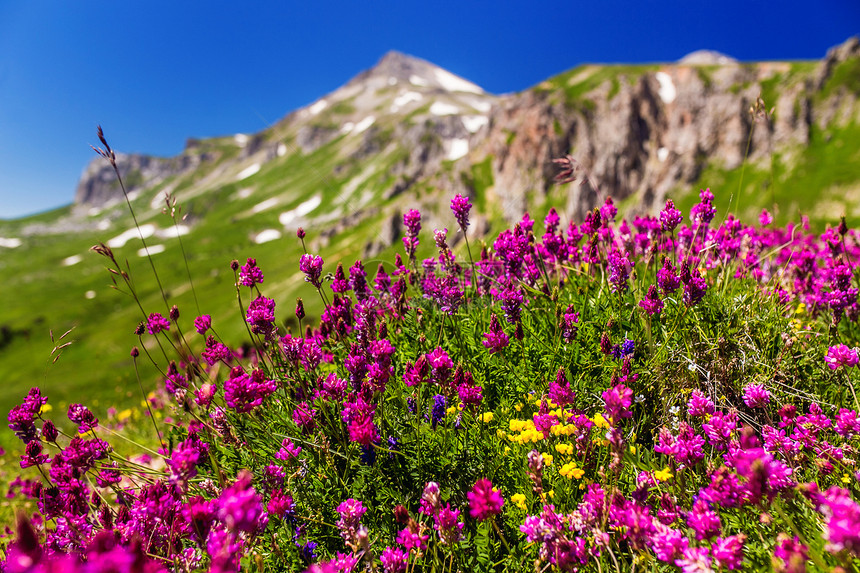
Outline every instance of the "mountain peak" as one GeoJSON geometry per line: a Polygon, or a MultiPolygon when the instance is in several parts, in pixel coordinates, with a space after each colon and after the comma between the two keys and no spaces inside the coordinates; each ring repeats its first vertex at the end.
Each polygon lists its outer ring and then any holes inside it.
{"type": "Polygon", "coordinates": [[[723,65],[736,64],[737,60],[729,56],[713,50],[702,49],[689,53],[678,61],[679,64],[690,65],[723,65]]]}
{"type": "Polygon", "coordinates": [[[485,93],[480,87],[426,60],[397,51],[393,50],[385,54],[374,67],[360,74],[349,83],[365,82],[373,79],[382,78],[388,83],[406,82],[418,86],[450,92],[467,92],[479,94],[485,93]]]}

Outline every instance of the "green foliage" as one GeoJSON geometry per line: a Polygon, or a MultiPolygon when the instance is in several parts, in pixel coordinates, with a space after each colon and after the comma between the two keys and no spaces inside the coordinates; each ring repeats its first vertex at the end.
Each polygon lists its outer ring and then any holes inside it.
{"type": "Polygon", "coordinates": [[[860,155],[856,143],[860,138],[860,126],[853,123],[842,127],[832,126],[823,130],[813,126],[810,132],[810,141],[807,146],[773,154],[762,162],[726,170],[715,162],[708,163],[691,189],[682,194],[672,194],[681,209],[685,211],[698,201],[697,190],[708,186],[725,205],[726,210],[730,210],[747,222],[753,221],[764,206],[773,213],[776,224],[782,225],[790,221],[797,222],[803,214],[818,228],[844,214],[849,224],[853,226],[860,224],[860,213],[852,196],[846,196],[846,192],[860,177],[860,155]],[[784,154],[791,154],[790,164],[783,158],[784,154]]]}
{"type": "Polygon", "coordinates": [[[839,90],[843,89],[856,95],[860,93],[860,58],[850,58],[836,65],[823,87],[818,96],[822,100],[826,99],[839,90]]]}

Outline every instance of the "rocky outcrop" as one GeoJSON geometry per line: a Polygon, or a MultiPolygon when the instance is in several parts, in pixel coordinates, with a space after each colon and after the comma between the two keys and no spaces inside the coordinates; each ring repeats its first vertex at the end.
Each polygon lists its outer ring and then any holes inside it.
{"type": "MultiPolygon", "coordinates": [[[[153,187],[163,182],[166,178],[190,172],[196,169],[211,157],[206,153],[185,153],[172,158],[161,158],[140,154],[126,154],[118,153],[116,159],[117,169],[122,177],[127,192],[131,194],[140,189],[153,187]]],[[[94,157],[85,169],[80,179],[76,190],[74,204],[77,211],[87,211],[94,208],[98,209],[117,202],[123,199],[122,191],[113,168],[103,157],[94,157]]]]}
{"type": "Polygon", "coordinates": [[[738,167],[747,156],[753,163],[777,150],[788,151],[808,143],[812,124],[829,123],[838,109],[848,121],[857,111],[857,93],[841,89],[830,99],[822,100],[818,94],[835,68],[843,62],[860,57],[860,45],[856,38],[831,51],[813,75],[794,75],[791,63],[739,64],[733,61],[716,65],[711,57],[706,67],[685,64],[665,65],[656,70],[608,79],[577,98],[564,97],[564,88],[531,90],[505,99],[491,115],[491,129],[477,156],[491,157],[495,179],[494,193],[501,203],[505,215],[511,219],[524,210],[527,191],[548,192],[556,172],[551,159],[571,154],[583,168],[582,178],[568,188],[567,213],[581,216],[608,195],[620,200],[635,194],[641,211],[662,203],[669,190],[696,181],[707,159],[729,170],[738,167]],[[757,114],[749,112],[768,83],[780,86],[775,101],[768,101],[757,114]]]}

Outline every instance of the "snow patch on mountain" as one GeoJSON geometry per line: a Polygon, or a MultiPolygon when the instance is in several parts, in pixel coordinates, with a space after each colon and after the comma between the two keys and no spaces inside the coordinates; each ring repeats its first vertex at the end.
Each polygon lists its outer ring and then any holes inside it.
{"type": "Polygon", "coordinates": [[[316,115],[323,111],[328,105],[328,103],[325,99],[321,99],[310,106],[308,109],[311,115],[316,115]]]}
{"type": "Polygon", "coordinates": [[[251,212],[255,214],[259,213],[277,205],[280,201],[278,197],[273,197],[263,201],[252,207],[251,212]]]}
{"type": "Polygon", "coordinates": [[[454,115],[459,113],[460,109],[454,105],[443,102],[437,101],[432,104],[430,108],[430,113],[437,116],[454,115]]]}
{"type": "Polygon", "coordinates": [[[295,220],[308,214],[318,207],[321,204],[322,200],[321,196],[317,195],[300,204],[293,209],[282,213],[279,217],[279,222],[285,227],[289,226],[295,220]]]}
{"type": "Polygon", "coordinates": [[[279,239],[281,238],[282,234],[281,232],[275,229],[267,229],[258,233],[253,239],[255,244],[261,244],[279,239]]]}
{"type": "Polygon", "coordinates": [[[131,228],[111,239],[107,242],[107,246],[111,248],[119,248],[124,246],[129,240],[142,237],[145,239],[151,237],[155,234],[156,228],[154,224],[144,224],[137,228],[131,228]]]}
{"type": "Polygon", "coordinates": [[[244,169],[236,176],[236,180],[242,180],[247,178],[255,174],[260,171],[261,166],[258,162],[244,169]]]}
{"type": "Polygon", "coordinates": [[[469,152],[469,143],[467,139],[452,139],[449,144],[449,148],[447,156],[448,160],[454,161],[463,157],[469,152]]]}
{"type": "Polygon", "coordinates": [[[658,94],[662,101],[666,104],[672,103],[677,96],[677,91],[671,77],[666,72],[657,72],[655,76],[660,85],[658,94]]]}
{"type": "Polygon", "coordinates": [[[142,248],[137,251],[137,256],[144,257],[150,255],[158,254],[164,252],[166,248],[164,244],[159,244],[150,246],[146,248],[142,248]]]}
{"type": "Polygon", "coordinates": [[[412,91],[407,91],[394,98],[393,104],[390,108],[391,113],[395,113],[403,107],[411,102],[420,102],[423,98],[422,94],[412,91]]]}
{"type": "Polygon", "coordinates": [[[356,124],[353,131],[357,134],[361,133],[370,127],[375,121],[375,116],[368,116],[356,124]]]}
{"type": "Polygon", "coordinates": [[[190,228],[186,225],[178,224],[180,225],[175,225],[162,229],[156,231],[156,236],[163,238],[174,238],[186,235],[190,232],[190,228]]]}
{"type": "Polygon", "coordinates": [[[471,133],[475,133],[490,122],[487,116],[464,116],[461,118],[465,128],[471,133]]]}
{"type": "Polygon", "coordinates": [[[435,78],[442,86],[445,90],[456,92],[468,92],[478,94],[484,94],[483,90],[478,86],[445,70],[437,67],[434,71],[435,78]]]}

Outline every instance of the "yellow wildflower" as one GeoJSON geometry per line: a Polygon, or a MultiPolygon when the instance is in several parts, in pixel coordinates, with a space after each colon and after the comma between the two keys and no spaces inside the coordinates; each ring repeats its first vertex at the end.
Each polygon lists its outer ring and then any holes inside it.
{"type": "Polygon", "coordinates": [[[511,501],[520,509],[526,511],[527,507],[525,503],[526,497],[522,494],[518,493],[511,496],[511,501]]]}
{"type": "Polygon", "coordinates": [[[599,428],[603,428],[607,429],[611,427],[610,426],[606,419],[605,419],[601,413],[596,413],[593,418],[594,424],[599,428]]]}
{"type": "Polygon", "coordinates": [[[521,403],[517,403],[514,407],[514,409],[518,412],[520,412],[522,410],[523,406],[523,404],[521,403]]]}
{"type": "Polygon", "coordinates": [[[564,465],[559,473],[563,476],[569,479],[580,479],[584,475],[584,471],[580,468],[576,467],[576,462],[571,462],[564,465]]]}
{"type": "Polygon", "coordinates": [[[551,466],[553,462],[553,456],[549,454],[544,453],[542,456],[545,465],[547,466],[551,466]]]}
{"type": "Polygon", "coordinates": [[[482,415],[482,420],[484,423],[488,423],[492,421],[494,417],[494,416],[493,412],[487,412],[482,415]]]}
{"type": "Polygon", "coordinates": [[[661,470],[654,472],[654,478],[658,481],[666,481],[670,480],[673,476],[668,466],[661,470]]]}

